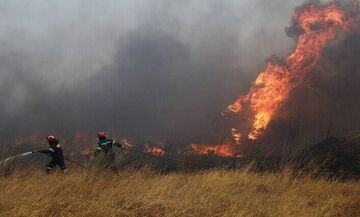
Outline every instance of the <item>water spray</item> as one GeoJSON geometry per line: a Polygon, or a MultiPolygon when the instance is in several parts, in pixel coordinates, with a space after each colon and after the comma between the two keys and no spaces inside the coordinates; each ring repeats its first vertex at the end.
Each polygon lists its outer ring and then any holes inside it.
{"type": "Polygon", "coordinates": [[[23,153],[13,156],[9,157],[2,161],[0,161],[0,165],[2,165],[9,161],[11,161],[17,158],[19,158],[32,154],[37,152],[31,151],[31,152],[27,152],[23,153]]]}

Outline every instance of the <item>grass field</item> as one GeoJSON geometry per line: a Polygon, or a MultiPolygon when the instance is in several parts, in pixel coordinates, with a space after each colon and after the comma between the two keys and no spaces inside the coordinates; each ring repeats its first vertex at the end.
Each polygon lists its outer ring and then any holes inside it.
{"type": "Polygon", "coordinates": [[[360,183],[353,181],[339,182],[320,179],[315,180],[308,177],[294,178],[287,172],[276,174],[256,174],[245,171],[212,170],[204,172],[190,173],[172,173],[164,175],[148,170],[112,172],[93,169],[94,170],[72,171],[67,175],[63,175],[59,171],[47,176],[43,171],[19,171],[7,176],[0,177],[0,216],[82,216],[86,217],[115,216],[197,216],[201,217],[212,216],[256,216],[260,217],[299,216],[312,216],[325,217],[329,216],[360,217],[360,183]]]}

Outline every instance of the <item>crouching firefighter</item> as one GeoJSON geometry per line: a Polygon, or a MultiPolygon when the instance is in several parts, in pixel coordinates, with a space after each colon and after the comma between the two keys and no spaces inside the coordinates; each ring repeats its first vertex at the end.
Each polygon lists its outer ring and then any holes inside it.
{"type": "Polygon", "coordinates": [[[107,168],[113,168],[113,164],[115,160],[115,153],[112,148],[113,146],[114,145],[123,150],[125,148],[121,144],[110,139],[106,137],[106,133],[101,131],[101,132],[98,133],[98,140],[97,147],[93,156],[91,159],[93,159],[98,156],[102,151],[104,155],[100,163],[102,167],[103,166],[107,168]]]}
{"type": "Polygon", "coordinates": [[[37,152],[49,155],[52,158],[50,162],[48,163],[47,167],[47,171],[49,174],[56,165],[60,167],[63,172],[67,174],[68,170],[64,162],[64,158],[63,151],[59,143],[59,140],[54,137],[56,136],[50,135],[47,138],[47,140],[49,144],[49,148],[46,150],[41,150],[37,151],[37,152]]]}

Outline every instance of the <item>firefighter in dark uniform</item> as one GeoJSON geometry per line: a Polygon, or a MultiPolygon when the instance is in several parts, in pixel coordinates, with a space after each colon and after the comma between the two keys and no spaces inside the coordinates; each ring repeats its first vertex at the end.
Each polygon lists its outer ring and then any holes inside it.
{"type": "Polygon", "coordinates": [[[47,150],[43,150],[37,151],[40,153],[47,154],[52,158],[50,162],[48,163],[47,167],[47,171],[48,173],[52,171],[52,170],[56,165],[60,167],[63,172],[67,174],[68,170],[64,162],[63,150],[62,149],[59,143],[59,140],[54,137],[56,136],[50,135],[47,138],[47,140],[49,144],[49,148],[47,150]]]}
{"type": "Polygon", "coordinates": [[[102,131],[101,130],[98,134],[98,140],[97,147],[95,151],[94,155],[92,158],[96,157],[102,152],[104,155],[103,159],[101,161],[101,165],[107,168],[112,168],[115,160],[115,153],[112,148],[113,148],[113,144],[114,145],[122,149],[124,149],[123,145],[110,139],[106,137],[106,133],[102,131]]]}

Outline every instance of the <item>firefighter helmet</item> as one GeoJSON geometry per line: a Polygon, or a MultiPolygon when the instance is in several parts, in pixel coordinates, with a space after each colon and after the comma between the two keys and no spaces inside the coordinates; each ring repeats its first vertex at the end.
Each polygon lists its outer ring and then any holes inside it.
{"type": "Polygon", "coordinates": [[[99,132],[98,133],[98,138],[101,138],[106,137],[106,132],[102,131],[101,131],[99,132]]]}
{"type": "Polygon", "coordinates": [[[50,134],[47,138],[48,142],[54,142],[56,140],[55,136],[51,135],[50,134]]]}

